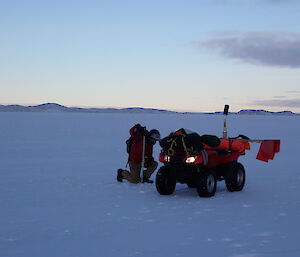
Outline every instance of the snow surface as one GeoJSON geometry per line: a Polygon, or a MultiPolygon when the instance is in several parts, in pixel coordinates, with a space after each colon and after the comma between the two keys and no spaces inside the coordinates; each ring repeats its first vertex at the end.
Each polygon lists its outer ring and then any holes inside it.
{"type": "MultiPolygon", "coordinates": [[[[137,122],[150,128],[158,128],[164,137],[174,130],[183,127],[196,131],[200,134],[213,134],[221,136],[223,117],[218,115],[146,114],[94,114],[72,113],[0,113],[0,257],[100,257],[147,256],[151,257],[182,256],[219,256],[240,257],[275,256],[296,257],[300,256],[299,233],[300,207],[299,137],[300,116],[228,116],[228,126],[229,136],[244,134],[252,138],[281,139],[281,152],[268,164],[255,159],[258,148],[258,144],[253,144],[250,152],[240,158],[246,169],[247,179],[243,192],[227,192],[223,181],[219,183],[215,197],[209,198],[200,198],[195,190],[178,183],[172,196],[162,196],[157,193],[154,184],[140,184],[118,183],[115,178],[117,168],[125,166],[127,158],[124,141],[128,138],[128,129],[137,122]]],[[[155,148],[156,159],[160,150],[157,144],[155,148]]]]}

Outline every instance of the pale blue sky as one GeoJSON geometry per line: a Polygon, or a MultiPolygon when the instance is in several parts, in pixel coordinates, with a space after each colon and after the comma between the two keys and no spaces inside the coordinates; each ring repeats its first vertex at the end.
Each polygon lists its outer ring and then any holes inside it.
{"type": "Polygon", "coordinates": [[[117,107],[146,107],[185,111],[214,111],[221,110],[224,104],[230,104],[232,111],[249,108],[274,110],[291,110],[300,113],[300,0],[193,0],[110,1],[72,0],[25,1],[0,0],[0,104],[38,104],[48,102],[54,102],[68,106],[117,107]]]}

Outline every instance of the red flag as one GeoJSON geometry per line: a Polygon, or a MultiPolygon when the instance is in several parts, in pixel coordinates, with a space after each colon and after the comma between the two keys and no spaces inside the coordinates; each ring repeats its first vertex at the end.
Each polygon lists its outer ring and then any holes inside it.
{"type": "Polygon", "coordinates": [[[260,145],[260,146],[256,159],[267,162],[271,159],[271,161],[274,157],[275,153],[278,153],[280,150],[280,140],[263,140],[260,145]]]}

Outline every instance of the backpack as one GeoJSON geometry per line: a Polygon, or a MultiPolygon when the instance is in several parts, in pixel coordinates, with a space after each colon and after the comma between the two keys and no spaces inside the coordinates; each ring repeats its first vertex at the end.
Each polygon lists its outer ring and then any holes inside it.
{"type": "Polygon", "coordinates": [[[130,136],[130,138],[126,140],[126,150],[128,154],[129,154],[131,150],[131,146],[132,146],[134,140],[132,136],[130,136]]]}

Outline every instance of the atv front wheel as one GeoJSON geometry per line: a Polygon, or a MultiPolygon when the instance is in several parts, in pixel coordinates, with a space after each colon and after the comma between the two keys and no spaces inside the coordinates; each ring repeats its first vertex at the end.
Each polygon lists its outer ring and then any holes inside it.
{"type": "Polygon", "coordinates": [[[211,197],[215,195],[217,185],[217,181],[215,173],[216,172],[212,169],[208,169],[206,170],[205,170],[198,175],[197,186],[197,191],[200,197],[211,197]]]}
{"type": "Polygon", "coordinates": [[[166,167],[167,166],[162,166],[158,171],[156,175],[156,188],[160,195],[169,195],[173,193],[175,189],[176,183],[176,181],[174,177],[172,176],[170,168],[166,167]]]}
{"type": "Polygon", "coordinates": [[[245,170],[242,164],[237,162],[236,163],[232,163],[229,168],[227,174],[225,178],[225,183],[228,191],[232,192],[235,191],[240,191],[243,189],[245,182],[246,175],[245,174],[245,170]]]}

